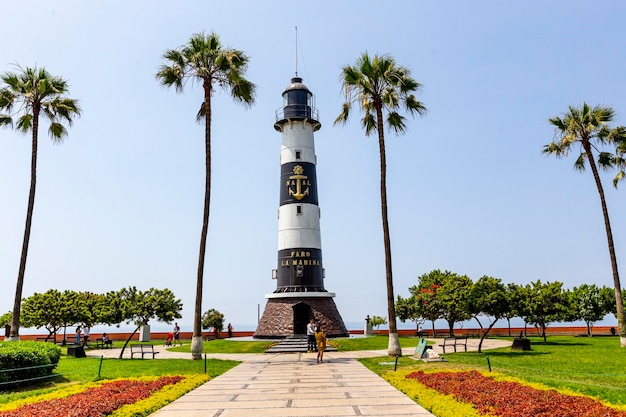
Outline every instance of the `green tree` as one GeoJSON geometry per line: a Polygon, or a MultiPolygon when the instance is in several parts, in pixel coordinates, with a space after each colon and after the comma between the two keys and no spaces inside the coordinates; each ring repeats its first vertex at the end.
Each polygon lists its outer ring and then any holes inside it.
{"type": "Polygon", "coordinates": [[[593,327],[596,322],[603,319],[610,311],[611,307],[607,305],[607,301],[612,299],[606,297],[606,290],[612,291],[607,287],[600,288],[594,284],[582,284],[569,292],[570,300],[570,309],[573,315],[573,320],[584,320],[587,326],[587,335],[592,338],[593,327]]]}
{"type": "Polygon", "coordinates": [[[140,291],[133,287],[129,287],[121,290],[118,295],[121,301],[121,307],[124,313],[124,319],[127,324],[133,323],[136,327],[126,341],[119,355],[119,359],[122,359],[125,348],[138,330],[152,319],[170,324],[175,319],[181,318],[182,303],[180,299],[176,299],[172,291],[168,289],[161,290],[152,288],[146,291],[140,291]]]}
{"type": "Polygon", "coordinates": [[[1,315],[0,316],[0,327],[3,327],[7,325],[10,325],[12,317],[12,312],[10,311],[1,315]]]}
{"type": "Polygon", "coordinates": [[[34,327],[38,329],[42,327],[46,328],[49,333],[46,338],[46,342],[52,336],[56,344],[56,333],[64,326],[63,317],[64,306],[61,292],[55,289],[51,289],[43,293],[35,293],[31,296],[24,299],[22,303],[21,312],[21,317],[22,325],[26,327],[34,327]]]}
{"type": "Polygon", "coordinates": [[[540,279],[525,286],[524,297],[525,310],[526,316],[525,320],[529,323],[533,324],[541,330],[541,335],[544,340],[544,344],[547,343],[546,330],[549,324],[553,322],[562,321],[568,309],[568,298],[566,292],[563,290],[561,282],[549,282],[543,283],[540,279]]]}
{"type": "Polygon", "coordinates": [[[528,310],[526,305],[526,301],[529,297],[528,293],[529,291],[529,287],[523,286],[518,284],[510,283],[507,285],[510,310],[506,315],[508,323],[508,332],[510,337],[511,335],[510,319],[514,317],[518,317],[522,318],[525,324],[524,329],[524,334],[526,337],[526,329],[528,322],[528,310]]]}
{"type": "Polygon", "coordinates": [[[425,320],[420,314],[420,310],[418,304],[417,298],[412,295],[406,299],[398,295],[397,300],[395,305],[396,315],[399,320],[404,323],[407,320],[413,321],[416,325],[416,333],[419,333],[420,325],[424,324],[425,320]]]}
{"type": "Polygon", "coordinates": [[[415,306],[416,314],[425,319],[431,321],[432,337],[436,337],[435,325],[435,321],[443,317],[443,306],[439,300],[437,291],[441,285],[445,276],[453,273],[446,271],[441,271],[437,269],[418,277],[418,285],[409,288],[411,295],[415,300],[415,306]]]}
{"type": "Polygon", "coordinates": [[[47,339],[53,336],[55,342],[58,331],[63,327],[63,344],[66,344],[66,328],[82,322],[82,318],[89,314],[88,307],[83,300],[78,292],[71,290],[66,290],[62,292],[54,289],[50,289],[44,293],[35,293],[31,296],[23,300],[22,307],[22,324],[26,327],[46,328],[49,332],[47,339]]]}
{"type": "MultiPolygon", "coordinates": [[[[612,128],[608,125],[614,119],[614,110],[609,107],[601,106],[591,107],[585,102],[581,107],[569,106],[569,113],[548,119],[550,123],[555,126],[555,140],[544,147],[544,153],[558,157],[566,157],[573,146],[579,146],[580,152],[573,166],[582,173],[588,161],[599,194],[604,221],[613,276],[619,334],[621,347],[626,347],[626,318],[621,293],[621,286],[610,221],[604,191],[598,170],[598,166],[606,170],[625,167],[622,149],[626,138],[626,128],[622,126],[612,128]],[[616,154],[599,150],[606,145],[616,145],[616,154]]],[[[618,182],[625,178],[623,168],[614,178],[613,185],[617,187],[618,182]]]]}
{"type": "Polygon", "coordinates": [[[425,106],[416,99],[415,93],[420,89],[421,85],[411,77],[409,69],[397,65],[393,57],[375,55],[372,60],[366,52],[352,66],[344,66],[340,79],[347,98],[341,112],[334,123],[347,123],[352,107],[355,103],[364,114],[362,122],[367,137],[374,131],[378,134],[380,161],[380,189],[386,272],[387,302],[389,321],[389,335],[388,356],[401,356],[402,354],[398,338],[395,309],[395,300],[393,286],[391,246],[388,218],[386,179],[386,158],[384,128],[385,122],[392,131],[398,134],[406,131],[406,119],[399,112],[402,108],[411,114],[423,115],[426,111],[425,106]],[[382,117],[386,114],[386,120],[382,117]]]}
{"type": "Polygon", "coordinates": [[[437,299],[441,306],[442,318],[448,322],[450,335],[454,337],[454,327],[455,323],[459,323],[471,318],[468,304],[469,296],[473,286],[472,280],[468,277],[464,275],[459,275],[455,273],[451,273],[443,276],[443,280],[437,290],[437,299]]]}
{"type": "Polygon", "coordinates": [[[23,68],[17,65],[18,72],[6,72],[0,77],[4,83],[0,89],[0,126],[12,126],[16,117],[15,129],[24,134],[30,132],[32,137],[30,186],[24,234],[15,294],[10,335],[7,340],[19,340],[19,329],[23,286],[29,245],[36,189],[38,137],[40,118],[44,117],[50,121],[48,132],[53,141],[59,143],[68,135],[64,123],[72,125],[74,117],[80,116],[81,111],[76,100],[66,97],[68,90],[68,83],[60,77],[52,75],[43,68],[23,68]]]}
{"type": "Polygon", "coordinates": [[[175,87],[177,92],[182,93],[188,80],[195,81],[202,85],[204,97],[197,115],[197,120],[204,123],[205,129],[205,192],[203,222],[201,234],[197,275],[193,333],[191,349],[193,359],[200,359],[203,347],[201,323],[202,307],[203,278],[210,205],[211,185],[211,99],[216,86],[227,90],[235,100],[246,105],[251,105],[254,101],[255,85],[244,77],[249,59],[242,51],[223,47],[219,38],[215,33],[206,34],[200,33],[192,35],[188,43],[176,49],[167,50],[162,57],[167,63],[162,65],[155,76],[164,87],[175,87]]]}
{"type": "Polygon", "coordinates": [[[483,328],[478,316],[482,315],[493,318],[489,322],[487,329],[481,332],[481,337],[478,348],[479,354],[482,350],[482,345],[483,341],[499,319],[504,318],[507,313],[511,310],[510,300],[507,287],[500,279],[487,276],[483,276],[473,285],[470,291],[468,305],[469,311],[475,318],[482,330],[483,328]]]}
{"type": "Polygon", "coordinates": [[[211,329],[215,332],[216,336],[223,330],[224,326],[224,314],[220,313],[217,309],[209,309],[203,314],[202,321],[202,329],[211,329]]]}
{"type": "Polygon", "coordinates": [[[379,327],[388,323],[386,317],[376,316],[377,315],[372,315],[369,322],[372,326],[378,330],[379,327]]]}

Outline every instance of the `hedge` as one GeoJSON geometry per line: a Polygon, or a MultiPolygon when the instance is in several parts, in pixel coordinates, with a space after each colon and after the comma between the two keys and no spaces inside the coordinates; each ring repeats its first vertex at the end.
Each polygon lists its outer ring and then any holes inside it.
{"type": "Polygon", "coordinates": [[[24,341],[22,342],[4,342],[0,343],[0,380],[1,386],[6,386],[8,382],[28,382],[51,376],[58,363],[61,355],[61,349],[55,344],[30,341],[24,341]]]}

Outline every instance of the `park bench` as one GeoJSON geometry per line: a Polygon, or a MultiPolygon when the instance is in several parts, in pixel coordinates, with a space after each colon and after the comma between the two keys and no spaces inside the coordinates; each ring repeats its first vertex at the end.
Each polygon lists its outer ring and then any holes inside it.
{"type": "Polygon", "coordinates": [[[155,352],[154,349],[154,345],[150,344],[132,344],[130,345],[131,351],[131,359],[136,355],[142,354],[140,355],[143,360],[145,355],[152,355],[152,359],[156,358],[154,357],[160,352],[155,352]]]}
{"type": "Polygon", "coordinates": [[[452,347],[455,353],[456,351],[457,353],[457,347],[463,347],[465,352],[466,350],[467,352],[467,336],[464,336],[460,337],[445,337],[444,340],[443,344],[438,345],[441,346],[443,350],[443,353],[446,353],[446,347],[452,347]]]}
{"type": "Polygon", "coordinates": [[[113,347],[112,341],[111,343],[106,343],[100,338],[95,339],[96,349],[103,349],[108,348],[112,349],[113,347]]]}

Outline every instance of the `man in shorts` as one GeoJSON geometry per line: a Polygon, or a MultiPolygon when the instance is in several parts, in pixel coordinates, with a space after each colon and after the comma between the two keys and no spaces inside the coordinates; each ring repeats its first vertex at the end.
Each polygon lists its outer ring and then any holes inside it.
{"type": "Polygon", "coordinates": [[[176,322],[173,330],[174,340],[174,344],[178,344],[179,342],[182,346],[182,344],[180,341],[180,328],[178,324],[176,322]]]}

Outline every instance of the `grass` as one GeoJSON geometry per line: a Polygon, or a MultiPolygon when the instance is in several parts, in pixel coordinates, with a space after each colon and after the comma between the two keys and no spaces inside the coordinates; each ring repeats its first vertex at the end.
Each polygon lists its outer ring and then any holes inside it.
{"type": "MultiPolygon", "coordinates": [[[[203,342],[203,353],[262,353],[271,346],[275,342],[269,341],[240,341],[229,339],[217,339],[203,342]]],[[[190,352],[190,343],[183,341],[183,345],[168,348],[169,351],[178,352],[190,352]]]]}
{"type": "MultiPolygon", "coordinates": [[[[626,405],[626,350],[620,347],[618,338],[600,337],[589,338],[581,337],[552,336],[548,338],[548,343],[544,345],[541,338],[531,338],[532,351],[512,351],[509,347],[481,352],[464,352],[444,355],[448,362],[425,363],[408,357],[398,358],[398,369],[446,370],[474,369],[489,372],[487,357],[492,370],[499,373],[516,377],[531,383],[538,383],[558,389],[566,389],[582,394],[598,398],[615,405],[626,405]]],[[[393,372],[393,366],[389,366],[389,357],[361,359],[368,368],[380,375],[386,372],[393,372]]]]}
{"type": "MultiPolygon", "coordinates": [[[[135,360],[123,359],[102,359],[93,357],[81,358],[76,358],[69,356],[62,356],[55,371],[60,377],[29,387],[6,392],[0,391],[0,405],[20,399],[64,389],[68,385],[98,380],[98,373],[100,369],[100,379],[108,379],[147,376],[204,374],[205,360],[196,361],[184,359],[135,360]]],[[[206,363],[208,375],[212,378],[221,374],[238,365],[238,361],[227,360],[207,359],[206,363]]]]}
{"type": "MultiPolygon", "coordinates": [[[[262,353],[277,342],[271,340],[261,341],[239,341],[235,339],[216,339],[218,340],[205,341],[203,345],[203,353],[262,353]]],[[[345,338],[330,339],[330,343],[340,351],[375,350],[386,350],[388,347],[388,336],[376,335],[371,337],[345,338]]],[[[416,338],[399,338],[400,343],[403,348],[416,346],[418,341],[416,338]]],[[[176,352],[190,352],[190,344],[183,341],[184,345],[168,348],[168,350],[176,352]]]]}
{"type": "MultiPolygon", "coordinates": [[[[370,337],[348,338],[343,338],[331,339],[331,343],[340,351],[376,350],[387,350],[388,346],[388,337],[383,335],[376,335],[370,337]]],[[[418,342],[418,338],[410,338],[400,337],[399,341],[402,348],[412,347],[415,348],[418,342]]]]}

